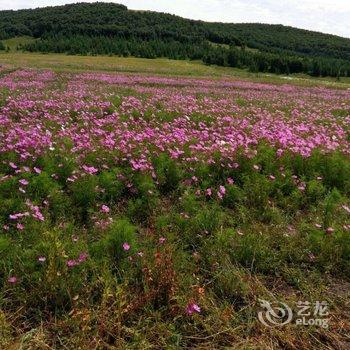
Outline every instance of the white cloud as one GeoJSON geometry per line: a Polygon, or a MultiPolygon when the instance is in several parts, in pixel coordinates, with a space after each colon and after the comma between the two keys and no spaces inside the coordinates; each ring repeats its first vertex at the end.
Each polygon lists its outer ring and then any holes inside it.
{"type": "MultiPolygon", "coordinates": [[[[184,17],[209,21],[234,22],[253,22],[283,24],[292,26],[350,37],[350,0],[344,0],[239,0],[175,0],[171,1],[167,0],[116,0],[115,2],[124,4],[132,9],[152,10],[176,14],[184,17]]],[[[66,3],[72,3],[80,0],[73,1],[67,0],[38,0],[34,1],[16,0],[0,0],[0,9],[36,8],[34,7],[60,5],[66,3]]],[[[85,2],[93,2],[96,0],[89,0],[85,2]]]]}

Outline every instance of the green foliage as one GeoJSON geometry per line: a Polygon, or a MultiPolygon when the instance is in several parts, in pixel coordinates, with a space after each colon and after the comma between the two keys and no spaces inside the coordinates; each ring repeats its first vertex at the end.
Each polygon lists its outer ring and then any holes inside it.
{"type": "Polygon", "coordinates": [[[245,192],[238,186],[234,185],[230,185],[226,187],[226,193],[223,199],[223,205],[229,208],[233,209],[235,208],[245,201],[245,196],[244,198],[245,192]]]}
{"type": "Polygon", "coordinates": [[[128,203],[127,212],[128,217],[134,222],[143,222],[147,223],[151,218],[154,212],[157,208],[158,203],[157,190],[155,186],[154,182],[151,176],[146,175],[142,174],[137,174],[134,177],[135,195],[131,197],[128,203]]]}
{"type": "Polygon", "coordinates": [[[126,191],[124,183],[118,179],[117,175],[120,174],[119,169],[113,169],[109,171],[104,171],[100,174],[98,179],[99,183],[99,186],[103,189],[102,198],[105,202],[109,202],[114,203],[118,202],[122,197],[126,191]]]}
{"type": "Polygon", "coordinates": [[[91,250],[92,254],[100,259],[107,259],[112,268],[115,269],[121,266],[121,264],[126,257],[133,254],[133,253],[137,252],[136,227],[131,224],[128,220],[124,219],[119,219],[110,226],[103,239],[93,245],[91,250]],[[122,248],[124,243],[130,244],[130,249],[126,251],[122,248]]]}
{"type": "Polygon", "coordinates": [[[98,179],[94,176],[86,175],[75,181],[71,186],[71,193],[73,205],[73,209],[78,215],[82,223],[86,222],[88,219],[88,213],[93,207],[98,196],[97,189],[98,179]]]}
{"type": "Polygon", "coordinates": [[[335,189],[331,191],[331,193],[325,198],[324,213],[324,217],[323,224],[325,228],[332,226],[332,222],[334,219],[334,214],[336,206],[340,202],[341,198],[339,191],[335,189]]]}
{"type": "Polygon", "coordinates": [[[8,252],[11,246],[11,243],[9,239],[5,236],[0,236],[0,255],[3,256],[8,252]]]}
{"type": "Polygon", "coordinates": [[[177,189],[179,185],[180,180],[180,176],[178,167],[175,162],[175,161],[165,154],[161,154],[158,158],[154,160],[154,167],[157,178],[158,185],[161,193],[163,194],[167,194],[177,189]]]}

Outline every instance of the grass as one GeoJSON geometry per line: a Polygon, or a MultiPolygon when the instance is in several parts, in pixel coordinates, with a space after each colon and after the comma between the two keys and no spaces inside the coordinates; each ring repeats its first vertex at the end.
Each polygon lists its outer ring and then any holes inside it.
{"type": "Polygon", "coordinates": [[[19,46],[22,45],[28,44],[36,40],[35,38],[28,36],[20,36],[22,37],[17,37],[4,40],[2,40],[3,44],[10,49],[11,52],[13,52],[17,51],[19,46]]]}
{"type": "MultiPolygon", "coordinates": [[[[44,69],[51,69],[57,71],[91,71],[122,72],[179,76],[186,76],[215,78],[244,79],[261,82],[280,84],[292,84],[306,86],[327,86],[341,88],[350,88],[350,78],[342,78],[340,83],[334,78],[314,78],[304,75],[287,76],[282,76],[260,73],[252,73],[244,70],[227,67],[211,66],[204,65],[203,62],[165,59],[152,59],[115,57],[105,56],[72,56],[61,54],[47,54],[14,52],[8,53],[0,53],[0,64],[6,64],[17,68],[26,67],[44,69]]],[[[29,38],[10,39],[14,48],[23,40],[29,40],[29,38]]]]}

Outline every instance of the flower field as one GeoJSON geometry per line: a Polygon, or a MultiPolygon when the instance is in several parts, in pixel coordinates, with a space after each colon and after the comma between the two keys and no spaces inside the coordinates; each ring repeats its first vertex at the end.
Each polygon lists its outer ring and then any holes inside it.
{"type": "Polygon", "coordinates": [[[349,291],[350,263],[350,89],[263,83],[225,78],[193,78],[123,73],[77,72],[31,69],[13,69],[8,65],[0,69],[0,348],[9,349],[20,342],[23,349],[132,349],[222,348],[345,349],[350,343],[349,291]],[[259,298],[295,302],[299,300],[327,300],[330,306],[329,328],[288,326],[268,329],[256,318],[259,298]]]}

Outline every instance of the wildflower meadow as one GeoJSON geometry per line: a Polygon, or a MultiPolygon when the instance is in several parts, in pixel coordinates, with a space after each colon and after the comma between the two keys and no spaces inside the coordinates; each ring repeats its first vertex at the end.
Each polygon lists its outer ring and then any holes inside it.
{"type": "Polygon", "coordinates": [[[7,349],[44,349],[177,349],[186,348],[219,349],[223,348],[344,349],[349,346],[350,320],[349,298],[350,256],[350,88],[317,84],[306,86],[286,82],[271,83],[225,77],[189,77],[138,73],[17,68],[8,64],[0,67],[0,349],[7,349]],[[292,305],[300,300],[327,301],[329,307],[329,327],[287,325],[283,327],[267,327],[258,320],[259,299],[283,301],[292,305]]]}

